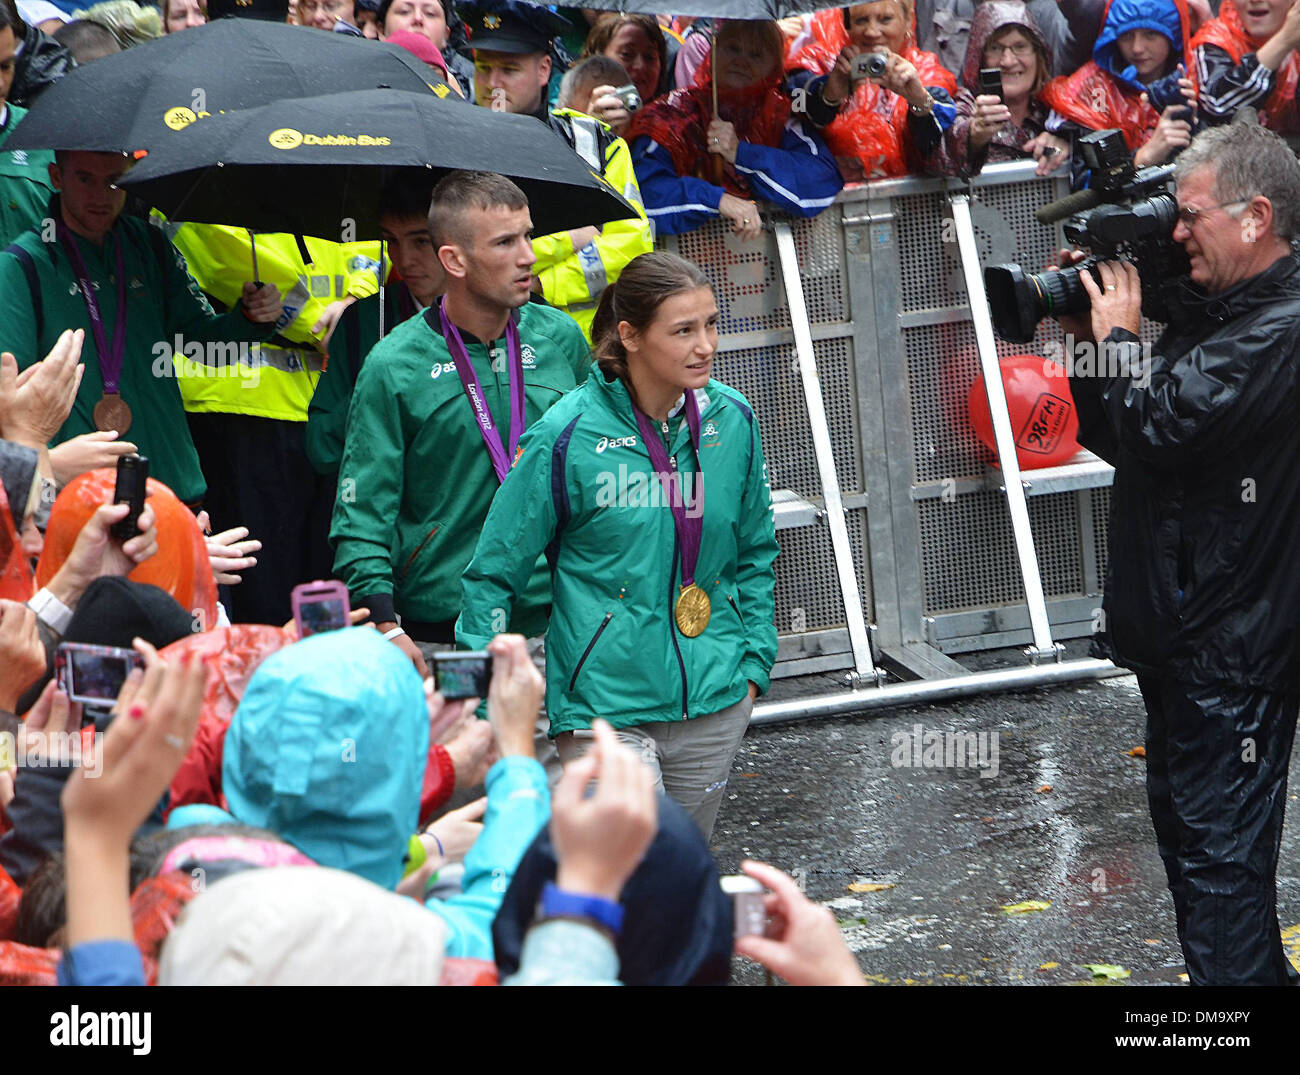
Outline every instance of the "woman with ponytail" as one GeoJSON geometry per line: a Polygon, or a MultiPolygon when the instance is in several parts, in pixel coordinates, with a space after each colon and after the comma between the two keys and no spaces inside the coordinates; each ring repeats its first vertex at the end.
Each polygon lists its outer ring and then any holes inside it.
{"type": "Polygon", "coordinates": [[[696,265],[671,253],[653,252],[635,258],[602,297],[592,328],[599,368],[524,434],[513,469],[496,495],[473,558],[466,571],[457,642],[481,650],[505,621],[543,553],[552,571],[553,611],[546,642],[549,731],[564,763],[580,757],[592,744],[591,721],[601,716],[656,770],[662,789],[688,810],[706,834],[711,833],[733,759],[758,694],[767,689],[776,651],[773,566],[778,550],[758,424],[744,396],[710,377],[717,342],[717,307],[711,284],[696,265]]]}

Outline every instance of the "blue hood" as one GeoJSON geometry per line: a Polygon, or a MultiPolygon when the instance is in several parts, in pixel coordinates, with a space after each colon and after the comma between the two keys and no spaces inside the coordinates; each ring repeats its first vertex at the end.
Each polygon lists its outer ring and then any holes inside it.
{"type": "Polygon", "coordinates": [[[276,652],[258,667],[235,714],[224,742],[223,787],[231,812],[239,821],[271,830],[323,866],[347,870],[391,890],[400,880],[410,836],[417,831],[419,805],[428,749],[429,722],[421,679],[405,656],[368,626],[321,633],[276,652]]]}
{"type": "Polygon", "coordinates": [[[1114,0],[1109,9],[1105,23],[1094,47],[1093,58],[1097,65],[1137,92],[1146,88],[1137,78],[1135,66],[1125,66],[1117,46],[1118,39],[1125,33],[1137,29],[1153,30],[1162,34],[1170,41],[1175,64],[1182,57],[1183,33],[1180,14],[1173,0],[1114,0]]]}

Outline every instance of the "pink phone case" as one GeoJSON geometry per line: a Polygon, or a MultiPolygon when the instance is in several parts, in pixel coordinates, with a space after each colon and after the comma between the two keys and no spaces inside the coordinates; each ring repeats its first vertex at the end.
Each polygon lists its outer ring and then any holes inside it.
{"type": "Polygon", "coordinates": [[[347,587],[340,580],[311,582],[299,585],[292,590],[291,605],[300,640],[322,631],[348,626],[351,608],[347,587]],[[335,615],[328,618],[335,622],[323,623],[321,617],[312,614],[311,609],[322,604],[331,605],[338,602],[341,609],[341,623],[335,615]],[[303,607],[309,608],[308,617],[304,622],[303,607]]]}

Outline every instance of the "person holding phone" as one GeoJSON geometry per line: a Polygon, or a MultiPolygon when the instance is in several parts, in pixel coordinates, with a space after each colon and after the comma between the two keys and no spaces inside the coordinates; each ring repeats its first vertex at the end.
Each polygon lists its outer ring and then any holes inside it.
{"type": "Polygon", "coordinates": [[[956,102],[957,118],[945,133],[932,167],[937,174],[970,178],[979,174],[986,163],[1036,158],[1040,176],[1057,170],[1069,158],[1070,142],[1045,130],[1050,110],[1039,96],[1051,77],[1051,48],[1026,5],[1018,0],[991,0],[976,8],[956,102]]]}
{"type": "Polygon", "coordinates": [[[818,12],[812,19],[812,42],[800,49],[788,64],[791,86],[802,92],[808,120],[822,130],[847,182],[917,172],[938,146],[942,133],[953,122],[956,81],[935,55],[916,47],[915,14],[911,0],[876,0],[845,8],[818,12]],[[884,58],[884,69],[878,74],[872,73],[868,53],[884,58]]]}
{"type": "MultiPolygon", "coordinates": [[[[1043,90],[1043,100],[1054,110],[1046,126],[1055,133],[1072,141],[1090,131],[1119,128],[1138,168],[1166,163],[1188,146],[1199,127],[1196,117],[1196,88],[1186,66],[1190,61],[1190,17],[1186,0],[1110,0],[1091,61],[1073,74],[1055,79],[1043,90]]],[[[1085,189],[1089,180],[1088,169],[1077,153],[1072,156],[1071,189],[1085,189]]]]}
{"type": "Polygon", "coordinates": [[[546,550],[553,584],[553,612],[547,640],[547,708],[551,735],[566,765],[591,747],[593,720],[602,716],[654,769],[659,787],[684,806],[707,836],[712,830],[734,758],[758,694],[767,689],[776,651],[773,565],[778,552],[766,468],[756,418],[744,396],[710,377],[717,344],[717,303],[707,278],[696,265],[671,253],[655,252],[635,258],[603,297],[593,327],[599,371],[557,404],[521,439],[519,459],[495,498],[473,557],[465,571],[457,643],[478,650],[493,636],[493,622],[522,599],[538,555],[546,550]]]}

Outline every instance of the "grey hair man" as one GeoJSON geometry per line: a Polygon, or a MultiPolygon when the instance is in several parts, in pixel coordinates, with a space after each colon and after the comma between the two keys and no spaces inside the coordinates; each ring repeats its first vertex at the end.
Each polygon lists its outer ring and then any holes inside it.
{"type": "Polygon", "coordinates": [[[1132,264],[1111,262],[1099,266],[1100,287],[1087,272],[1081,276],[1091,299],[1090,318],[1060,319],[1066,330],[1114,349],[1120,365],[1094,377],[1071,376],[1083,444],[1115,465],[1101,652],[1136,672],[1147,710],[1147,791],[1158,846],[1174,901],[1180,942],[1192,984],[1286,984],[1300,979],[1284,955],[1276,914],[1276,869],[1283,823],[1288,768],[1300,699],[1300,634],[1294,622],[1300,587],[1294,537],[1300,530],[1300,467],[1296,466],[1294,425],[1300,402],[1300,256],[1291,245],[1300,224],[1300,165],[1280,137],[1262,127],[1233,125],[1206,130],[1179,158],[1176,175],[1178,220],[1171,236],[1189,255],[1190,274],[1166,329],[1144,360],[1139,336],[1142,284],[1132,264]]]}

